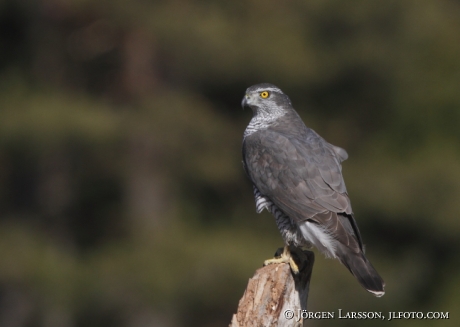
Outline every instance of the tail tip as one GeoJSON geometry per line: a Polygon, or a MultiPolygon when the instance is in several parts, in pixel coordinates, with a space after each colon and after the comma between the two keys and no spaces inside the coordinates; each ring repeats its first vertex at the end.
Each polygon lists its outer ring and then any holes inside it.
{"type": "Polygon", "coordinates": [[[368,291],[374,295],[374,296],[378,297],[382,297],[385,293],[385,291],[383,290],[379,291],[373,290],[368,289],[368,291]]]}

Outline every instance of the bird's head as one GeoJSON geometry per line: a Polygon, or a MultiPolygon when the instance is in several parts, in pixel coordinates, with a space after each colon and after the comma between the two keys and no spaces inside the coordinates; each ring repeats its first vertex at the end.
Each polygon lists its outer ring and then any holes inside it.
{"type": "Polygon", "coordinates": [[[253,111],[254,116],[260,115],[265,116],[276,116],[283,115],[288,109],[292,108],[291,102],[288,96],[282,92],[279,88],[272,84],[266,83],[254,85],[248,88],[242,101],[242,107],[249,106],[253,111]]]}

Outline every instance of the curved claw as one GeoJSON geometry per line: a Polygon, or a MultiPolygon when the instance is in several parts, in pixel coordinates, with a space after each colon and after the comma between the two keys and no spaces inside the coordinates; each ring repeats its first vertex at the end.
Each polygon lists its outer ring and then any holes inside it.
{"type": "Polygon", "coordinates": [[[288,245],[284,246],[284,247],[283,251],[280,256],[269,259],[264,261],[264,266],[271,264],[287,263],[291,266],[290,267],[294,274],[298,274],[299,272],[299,268],[297,264],[295,262],[292,257],[288,245]]]}

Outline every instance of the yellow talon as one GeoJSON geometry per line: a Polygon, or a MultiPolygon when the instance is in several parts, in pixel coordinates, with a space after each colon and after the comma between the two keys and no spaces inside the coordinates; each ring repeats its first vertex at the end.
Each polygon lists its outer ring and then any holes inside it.
{"type": "Polygon", "coordinates": [[[279,257],[275,257],[264,261],[264,266],[271,264],[287,263],[289,264],[291,269],[294,273],[294,274],[298,274],[299,272],[299,268],[297,264],[295,262],[292,257],[288,246],[287,245],[285,245],[283,251],[279,257]]]}

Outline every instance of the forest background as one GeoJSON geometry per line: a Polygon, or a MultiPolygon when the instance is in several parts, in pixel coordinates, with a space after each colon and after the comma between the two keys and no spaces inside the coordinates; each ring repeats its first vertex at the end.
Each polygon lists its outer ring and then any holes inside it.
{"type": "MultiPolygon", "coordinates": [[[[130,0],[0,0],[0,327],[62,327],[227,326],[252,273],[283,244],[270,213],[256,214],[251,187],[241,165],[242,134],[253,113],[239,106],[247,86],[262,82],[274,83],[287,93],[304,121],[330,142],[348,150],[349,158],[343,165],[344,176],[369,257],[387,283],[386,296],[378,299],[365,292],[344,267],[317,254],[309,298],[309,311],[388,311],[451,312],[448,320],[400,320],[371,322],[388,326],[458,326],[460,225],[460,0],[417,1],[409,0],[340,1],[336,0],[282,1],[266,0],[230,1],[184,0],[162,1],[130,0]]],[[[311,320],[309,326],[364,326],[369,320],[311,320]]]]}

